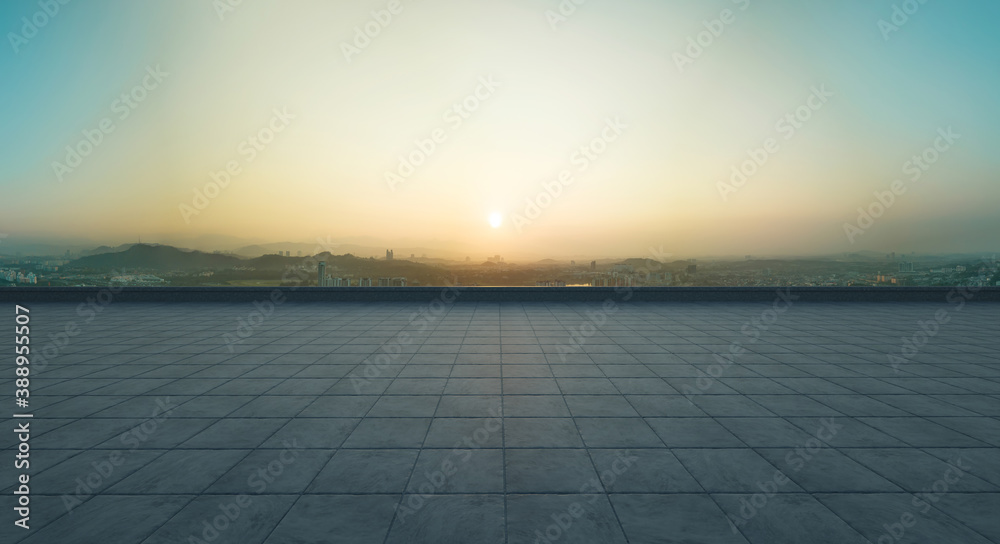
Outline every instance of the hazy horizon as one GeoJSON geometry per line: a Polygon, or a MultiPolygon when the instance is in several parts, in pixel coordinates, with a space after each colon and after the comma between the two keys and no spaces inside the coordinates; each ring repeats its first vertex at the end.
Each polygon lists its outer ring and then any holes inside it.
{"type": "Polygon", "coordinates": [[[1000,5],[981,1],[911,3],[917,10],[894,12],[894,4],[849,0],[835,4],[771,3],[756,0],[587,2],[561,15],[559,0],[474,3],[453,0],[330,2],[109,2],[70,2],[43,18],[38,2],[5,2],[0,8],[0,27],[6,37],[0,68],[11,83],[0,90],[8,130],[0,134],[0,251],[33,241],[93,240],[100,246],[142,241],[189,247],[192,240],[230,237],[267,243],[322,239],[372,240],[377,247],[425,247],[453,255],[570,258],[575,256],[652,257],[650,248],[677,256],[738,255],[824,255],[862,252],[972,253],[996,251],[1000,110],[993,95],[999,85],[1000,37],[992,30],[1000,5]],[[868,225],[858,222],[858,208],[876,209],[880,194],[884,211],[868,225]],[[398,157],[425,157],[412,171],[398,157]],[[228,176],[230,181],[212,197],[210,184],[228,176]],[[525,199],[546,204],[535,217],[525,199]],[[734,167],[757,173],[733,179],[734,167]]]}
{"type": "MultiPolygon", "coordinates": [[[[61,257],[68,249],[75,256],[104,247],[115,249],[135,244],[162,245],[190,251],[213,252],[250,256],[254,251],[240,251],[252,248],[264,248],[259,254],[290,251],[291,256],[308,256],[326,252],[335,255],[349,253],[365,258],[372,256],[381,259],[387,249],[395,251],[395,260],[409,260],[412,252],[416,259],[437,259],[461,262],[468,256],[473,263],[484,262],[497,254],[480,251],[469,253],[448,249],[449,245],[435,245],[435,241],[402,240],[397,245],[364,237],[340,239],[331,238],[311,240],[285,240],[277,242],[229,237],[204,236],[197,239],[180,240],[149,238],[104,243],[91,240],[16,240],[11,244],[10,239],[0,240],[0,256],[46,256],[61,257]]],[[[632,252],[624,251],[617,253],[533,253],[527,252],[500,254],[507,262],[528,263],[548,259],[563,261],[575,260],[584,265],[592,260],[604,261],[638,258],[664,262],[688,260],[726,260],[743,261],[748,256],[755,260],[779,260],[841,258],[853,254],[869,257],[895,253],[899,261],[915,255],[917,259],[925,257],[948,257],[997,256],[997,250],[931,252],[862,250],[849,252],[807,253],[696,253],[680,254],[671,252],[665,247],[650,246],[632,252]]]]}

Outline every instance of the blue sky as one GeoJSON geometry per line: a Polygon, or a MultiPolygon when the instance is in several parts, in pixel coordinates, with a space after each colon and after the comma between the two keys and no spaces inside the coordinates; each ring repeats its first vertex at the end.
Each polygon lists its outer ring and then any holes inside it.
{"type": "Polygon", "coordinates": [[[211,234],[257,241],[312,240],[315,236],[368,237],[391,243],[416,242],[462,253],[643,255],[650,245],[680,254],[762,254],[879,251],[961,252],[995,250],[1000,186],[997,182],[1000,69],[1000,4],[983,1],[892,1],[589,0],[552,27],[559,1],[401,0],[384,26],[390,2],[246,1],[220,16],[212,2],[73,0],[46,18],[39,2],[9,1],[1,4],[0,106],[6,130],[0,133],[0,231],[20,239],[81,239],[110,244],[142,238],[177,244],[211,234]],[[947,126],[961,136],[890,208],[853,239],[844,232],[902,172],[910,157],[924,152],[947,126]],[[607,119],[619,117],[627,127],[584,173],[571,162],[575,152],[599,137],[607,119]],[[833,94],[788,140],[776,130],[776,121],[806,105],[814,89],[823,86],[833,94]],[[483,77],[492,77],[499,85],[457,129],[443,121],[446,110],[475,94],[483,77]],[[115,127],[71,173],[55,165],[107,118],[115,127]],[[400,184],[386,181],[437,128],[444,131],[431,156],[400,184]],[[731,174],[772,137],[779,147],[743,186],[725,188],[731,174]],[[235,160],[240,173],[196,214],[187,213],[216,174],[235,160]],[[151,70],[166,74],[122,120],[114,100],[141,84],[151,70]],[[272,124],[276,109],[293,117],[251,160],[239,147],[272,124]],[[527,218],[528,208],[565,169],[575,176],[537,217],[527,218]],[[675,61],[707,27],[722,30],[682,71],[675,61]],[[918,9],[886,39],[879,21],[891,22],[895,6],[918,9]],[[378,34],[351,56],[358,28],[378,24],[378,34]],[[24,18],[49,19],[31,38],[23,37],[24,18]],[[497,229],[487,219],[496,212],[506,219],[497,229]],[[712,23],[730,9],[731,23],[712,23]]]}

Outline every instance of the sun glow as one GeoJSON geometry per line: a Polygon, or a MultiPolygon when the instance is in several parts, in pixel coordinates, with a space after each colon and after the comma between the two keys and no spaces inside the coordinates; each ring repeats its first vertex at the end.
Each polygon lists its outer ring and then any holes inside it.
{"type": "Polygon", "coordinates": [[[502,225],[503,221],[503,216],[499,212],[495,212],[490,214],[489,218],[488,218],[490,226],[493,228],[498,228],[502,225]]]}

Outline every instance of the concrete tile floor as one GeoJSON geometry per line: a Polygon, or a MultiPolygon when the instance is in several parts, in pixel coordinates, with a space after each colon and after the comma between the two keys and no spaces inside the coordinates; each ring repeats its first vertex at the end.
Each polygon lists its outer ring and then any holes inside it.
{"type": "MultiPolygon", "coordinates": [[[[989,304],[796,304],[781,314],[755,304],[425,304],[426,319],[413,304],[283,304],[262,316],[252,304],[110,304],[91,319],[74,304],[31,305],[32,346],[49,360],[34,359],[31,386],[31,531],[14,528],[9,512],[1,532],[3,542],[228,543],[504,543],[774,543],[1000,542],[1000,308],[989,304]],[[940,310],[950,318],[926,338],[920,326],[940,310]],[[923,344],[893,365],[887,355],[903,356],[904,337],[923,344]],[[70,323],[80,334],[58,339],[70,323]]],[[[11,502],[15,435],[2,433],[2,488],[11,502]]],[[[3,359],[0,386],[13,391],[13,364],[3,359]]],[[[0,338],[4,351],[14,338],[0,338]]]]}

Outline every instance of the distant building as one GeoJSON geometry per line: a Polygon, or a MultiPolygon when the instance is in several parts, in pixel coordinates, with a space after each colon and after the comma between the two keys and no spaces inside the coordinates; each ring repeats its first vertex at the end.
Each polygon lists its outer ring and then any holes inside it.
{"type": "Polygon", "coordinates": [[[596,260],[595,260],[590,263],[590,267],[591,271],[596,271],[596,260]]]}
{"type": "Polygon", "coordinates": [[[361,287],[371,287],[373,286],[373,282],[371,278],[360,278],[358,282],[358,286],[361,287]]]}
{"type": "Polygon", "coordinates": [[[407,287],[407,279],[404,277],[397,277],[391,279],[390,285],[393,287],[407,287]]]}
{"type": "Polygon", "coordinates": [[[689,274],[693,274],[697,273],[697,265],[695,264],[691,264],[687,266],[686,271],[689,274]]]}
{"type": "Polygon", "coordinates": [[[386,260],[393,260],[394,258],[393,250],[386,249],[386,260]]]}
{"type": "Polygon", "coordinates": [[[914,272],[914,266],[912,262],[901,262],[898,266],[898,273],[910,273],[914,272]]]}
{"type": "Polygon", "coordinates": [[[379,278],[378,281],[378,286],[381,287],[387,287],[391,286],[391,278],[379,278]]]}
{"type": "Polygon", "coordinates": [[[287,251],[285,251],[285,256],[288,257],[290,257],[290,251],[285,250],[287,251]]]}
{"type": "Polygon", "coordinates": [[[111,285],[122,286],[155,286],[164,284],[165,280],[156,276],[151,275],[129,274],[120,275],[111,277],[109,282],[111,285]]]}
{"type": "Polygon", "coordinates": [[[603,274],[592,278],[590,284],[594,287],[630,287],[635,286],[635,278],[631,275],[620,275],[616,274],[610,275],[605,275],[603,274]]]}
{"type": "Polygon", "coordinates": [[[326,274],[326,262],[321,260],[318,264],[318,278],[317,283],[318,287],[325,287],[327,275],[326,274]]]}
{"type": "Polygon", "coordinates": [[[544,281],[536,281],[536,287],[565,287],[566,285],[565,281],[557,280],[546,280],[544,281]]]}

